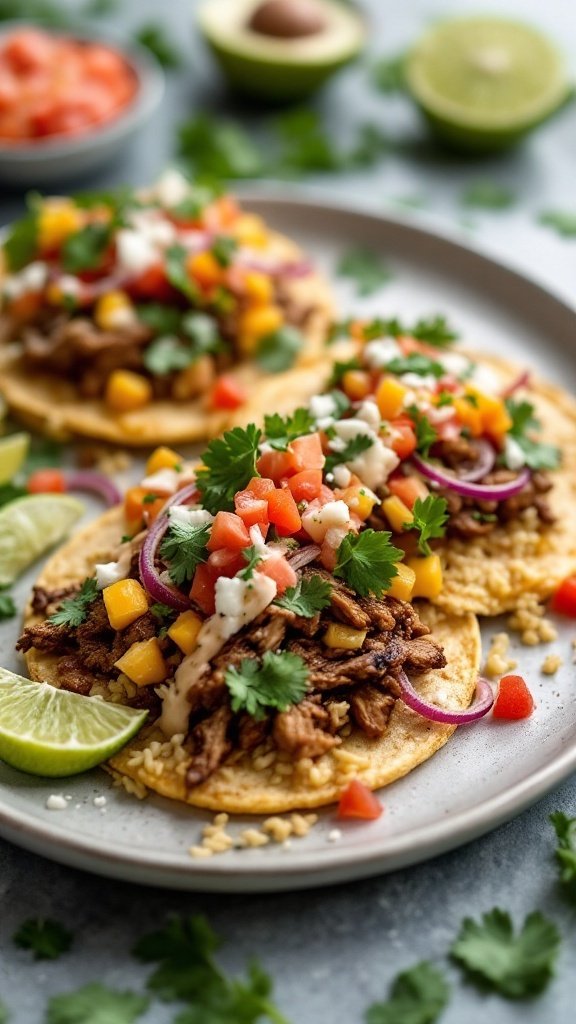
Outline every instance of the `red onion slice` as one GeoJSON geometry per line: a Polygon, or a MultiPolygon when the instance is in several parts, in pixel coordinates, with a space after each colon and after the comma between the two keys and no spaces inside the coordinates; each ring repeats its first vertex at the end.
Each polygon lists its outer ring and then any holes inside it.
{"type": "Polygon", "coordinates": [[[428,479],[463,496],[481,500],[501,501],[514,496],[522,491],[530,479],[530,470],[525,466],[514,480],[501,484],[485,485],[469,482],[453,476],[446,471],[430,464],[419,456],[414,454],[412,460],[417,469],[428,479]]]}
{"type": "Polygon", "coordinates": [[[198,494],[195,483],[186,486],[168,499],[155,522],[148,532],[139,556],[139,571],[142,582],[146,590],[154,600],[180,611],[187,610],[190,606],[190,601],[175,588],[164,583],[161,579],[155,564],[156,554],[162,539],[169,525],[169,520],[167,513],[170,507],[184,503],[198,494]]]}
{"type": "Polygon", "coordinates": [[[492,688],[487,680],[482,677],[478,677],[476,695],[476,699],[468,709],[460,711],[451,711],[442,709],[424,700],[413,687],[405,672],[400,668],[397,672],[397,676],[401,689],[401,698],[408,707],[428,720],[448,724],[460,725],[474,722],[485,716],[494,704],[494,697],[492,688]]]}
{"type": "Polygon", "coordinates": [[[311,262],[304,259],[292,261],[273,259],[268,260],[248,254],[244,255],[240,253],[236,261],[237,265],[241,266],[247,270],[257,271],[275,277],[281,277],[289,279],[305,277],[309,275],[313,272],[313,267],[311,262]]]}
{"type": "Polygon", "coordinates": [[[474,442],[478,455],[477,461],[472,468],[467,471],[458,473],[458,479],[462,481],[474,482],[480,480],[488,474],[493,468],[496,456],[495,448],[485,439],[481,438],[474,442]]]}
{"type": "Polygon", "coordinates": [[[525,370],[509,385],[501,392],[501,397],[506,398],[515,393],[515,391],[523,387],[529,387],[531,382],[531,375],[529,370],[525,370]]]}
{"type": "Polygon", "coordinates": [[[321,548],[317,545],[310,544],[300,548],[291,555],[288,555],[287,559],[292,568],[296,570],[300,569],[316,559],[321,554],[321,548]]]}
{"type": "Polygon", "coordinates": [[[69,491],[84,491],[94,493],[103,499],[107,506],[111,507],[118,504],[123,500],[120,492],[112,480],[103,474],[95,471],[87,470],[80,470],[65,473],[66,489],[69,491]]]}

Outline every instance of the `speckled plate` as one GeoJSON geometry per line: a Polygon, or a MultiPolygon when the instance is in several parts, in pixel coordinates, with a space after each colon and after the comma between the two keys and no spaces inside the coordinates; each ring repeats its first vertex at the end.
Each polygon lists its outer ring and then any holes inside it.
{"type": "MultiPolygon", "coordinates": [[[[293,840],[289,849],[275,844],[258,849],[236,850],[204,860],[192,859],[188,853],[210,816],[154,796],[140,802],[114,787],[106,774],[99,770],[61,783],[19,774],[0,763],[0,834],[15,843],[72,866],[132,881],[177,888],[235,892],[268,891],[306,887],[356,879],[414,863],[471,840],[516,815],[576,770],[576,702],[573,697],[572,632],[559,622],[560,637],[553,647],[565,663],[554,678],[542,675],[539,668],[548,649],[519,648],[514,654],[521,670],[529,679],[539,707],[533,717],[523,724],[487,722],[460,729],[439,754],[382,793],[386,811],[376,823],[338,826],[332,809],[321,814],[319,823],[305,839],[293,840]],[[53,792],[66,796],[66,810],[48,810],[46,801],[53,792]]],[[[379,293],[360,303],[346,284],[338,285],[340,311],[413,317],[444,311],[473,346],[509,356],[538,369],[559,383],[576,391],[576,313],[552,294],[512,269],[449,238],[398,221],[314,202],[285,199],[263,192],[251,194],[251,205],[275,226],[296,238],[330,273],[344,245],[361,244],[382,253],[394,271],[394,279],[379,293]]],[[[2,626],[0,653],[3,666],[21,670],[13,652],[18,625],[10,621],[2,626]]],[[[37,566],[14,589],[22,605],[37,572],[37,566]]],[[[484,626],[485,641],[502,626],[494,619],[484,626]]],[[[231,825],[237,831],[253,822],[243,819],[231,825]]]]}

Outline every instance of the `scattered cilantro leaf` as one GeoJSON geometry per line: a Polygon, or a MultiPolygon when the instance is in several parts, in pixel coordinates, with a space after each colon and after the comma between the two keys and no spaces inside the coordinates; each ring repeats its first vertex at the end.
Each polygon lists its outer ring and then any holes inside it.
{"type": "Polygon", "coordinates": [[[217,322],[214,317],[202,312],[190,311],[183,316],[181,327],[183,332],[194,344],[195,350],[198,355],[210,352],[219,351],[225,346],[220,336],[217,322]]]}
{"type": "Polygon", "coordinates": [[[512,420],[512,425],[507,435],[515,440],[522,451],[526,465],[533,470],[558,468],[561,461],[561,452],[558,447],[544,442],[535,441],[530,437],[529,432],[539,428],[541,423],[534,417],[534,408],[532,404],[526,401],[517,402],[510,397],[506,401],[506,406],[512,420]]]}
{"type": "Polygon", "coordinates": [[[173,618],[174,614],[174,608],[160,602],[155,602],[150,607],[150,612],[163,623],[167,620],[173,618]]]}
{"type": "Polygon", "coordinates": [[[423,457],[427,458],[429,454],[430,448],[437,440],[438,436],[428,417],[414,404],[406,408],[413,422],[416,435],[416,446],[418,451],[423,457]]]}
{"type": "Polygon", "coordinates": [[[180,586],[186,581],[191,580],[198,565],[206,560],[208,556],[206,547],[210,532],[210,523],[194,524],[173,519],[160,545],[160,556],[168,565],[168,572],[171,579],[176,586],[180,586]]]}
{"type": "Polygon", "coordinates": [[[436,495],[428,495],[425,499],[417,498],[413,508],[413,520],[403,528],[419,531],[418,547],[422,555],[429,556],[432,552],[428,543],[430,539],[443,537],[445,533],[445,524],[448,518],[448,504],[446,498],[436,495]]]}
{"type": "Polygon", "coordinates": [[[186,368],[194,362],[197,357],[192,348],[183,341],[172,335],[155,338],[145,349],[142,357],[145,367],[155,376],[163,376],[186,368]]]}
{"type": "Polygon", "coordinates": [[[389,999],[384,1003],[376,1003],[369,1007],[365,1015],[366,1024],[434,1024],[448,1003],[450,991],[447,983],[442,973],[428,962],[421,962],[396,977],[391,987],[389,999]]]}
{"type": "Polygon", "coordinates": [[[205,114],[201,114],[183,123],[179,129],[179,152],[195,175],[218,181],[224,179],[259,177],[265,170],[263,158],[247,132],[236,122],[212,117],[205,114]]]}
{"type": "Polygon", "coordinates": [[[287,588],[283,595],[276,599],[274,603],[283,608],[293,612],[297,615],[307,618],[312,618],[330,604],[332,588],[329,582],[324,579],[319,575],[312,575],[304,578],[300,578],[295,586],[287,588]]]}
{"type": "Polygon", "coordinates": [[[300,436],[310,433],[314,427],[314,419],[306,408],[299,406],[291,416],[283,417],[277,413],[270,415],[265,415],[264,424],[264,432],[269,445],[278,450],[286,450],[290,442],[300,436]]]}
{"type": "Polygon", "coordinates": [[[272,123],[273,134],[277,137],[280,149],[277,169],[279,173],[300,175],[312,172],[329,172],[337,170],[342,166],[342,159],[334,146],[332,139],[324,127],[318,114],[313,110],[306,108],[299,108],[277,116],[272,123]]]}
{"type": "Polygon", "coordinates": [[[264,1017],[275,1024],[288,1024],[285,1018],[271,1002],[268,998],[273,988],[269,976],[263,972],[256,962],[249,965],[247,981],[233,980],[226,980],[217,988],[210,990],[205,994],[202,1006],[196,1005],[187,1007],[176,1019],[174,1024],[237,1024],[256,1024],[264,1017]]]}
{"type": "Polygon", "coordinates": [[[377,89],[387,95],[405,92],[407,87],[405,74],[406,58],[406,54],[403,52],[392,55],[386,55],[377,60],[372,70],[372,80],[377,89]]]}
{"type": "Polygon", "coordinates": [[[10,595],[4,594],[0,594],[0,621],[12,618],[17,614],[17,609],[14,600],[10,595]]]}
{"type": "Polygon", "coordinates": [[[225,432],[223,436],[210,442],[202,456],[202,464],[196,475],[197,484],[202,497],[203,506],[214,515],[220,510],[234,511],[234,493],[245,488],[252,477],[258,475],[256,464],[261,436],[261,431],[252,423],[245,428],[237,427],[225,432]]]}
{"type": "Polygon", "coordinates": [[[237,668],[231,666],[226,670],[225,681],[231,696],[231,704],[233,712],[244,711],[259,721],[263,719],[267,710],[272,709],[285,710],[290,706],[301,701],[307,689],[308,671],[302,657],[287,651],[276,653],[268,651],[264,655],[260,663],[251,658],[244,659],[237,668]]]}
{"type": "Polygon", "coordinates": [[[394,145],[388,134],[375,124],[369,123],[362,123],[358,129],[358,137],[349,153],[343,157],[344,168],[368,168],[373,166],[380,158],[384,154],[393,149],[394,145]]]}
{"type": "MultiPolygon", "coordinates": [[[[36,253],[38,241],[38,215],[35,209],[31,209],[26,215],[12,224],[2,245],[3,252],[6,256],[9,270],[16,273],[33,260],[36,253]]],[[[15,15],[16,18],[22,15],[15,15]]]]}
{"type": "Polygon", "coordinates": [[[453,341],[457,340],[458,335],[449,324],[444,316],[439,315],[419,319],[413,327],[408,332],[413,337],[434,347],[442,348],[449,347],[453,341]]]}
{"type": "MultiPolygon", "coordinates": [[[[454,395],[450,392],[446,391],[442,391],[437,394],[436,406],[440,408],[454,404],[454,395]]],[[[468,397],[474,398],[477,396],[471,395],[467,396],[468,397]]]]}
{"type": "Polygon", "coordinates": [[[266,335],[261,338],[255,354],[255,359],[259,366],[267,372],[272,373],[281,372],[292,367],[302,347],[304,339],[302,333],[295,326],[285,325],[274,332],[266,335]]]}
{"type": "Polygon", "coordinates": [[[26,488],[14,484],[10,482],[5,484],[0,485],[0,507],[1,507],[18,498],[23,497],[28,494],[26,488]]]}
{"type": "Polygon", "coordinates": [[[242,550],[242,553],[246,561],[246,565],[238,574],[241,579],[247,581],[253,578],[255,567],[261,562],[263,558],[262,554],[258,550],[255,545],[252,545],[242,550]]]}
{"type": "Polygon", "coordinates": [[[339,276],[352,279],[356,285],[356,292],[358,296],[368,296],[374,293],[391,280],[394,275],[378,254],[368,249],[361,247],[352,247],[343,253],[337,265],[336,271],[339,276]]]}
{"type": "Polygon", "coordinates": [[[99,594],[95,577],[85,579],[78,592],[73,596],[64,600],[59,608],[48,620],[54,624],[68,626],[75,628],[81,624],[86,619],[89,607],[99,594]]]}
{"type": "Polygon", "coordinates": [[[43,26],[58,27],[65,27],[69,20],[69,13],[62,9],[61,5],[47,0],[0,0],[0,21],[16,19],[23,19],[40,22],[43,26]]]}
{"type": "Polygon", "coordinates": [[[163,27],[159,24],[151,22],[143,25],[136,31],[136,40],[143,46],[152,53],[162,67],[169,69],[175,69],[181,66],[182,59],[180,54],[167,37],[163,27]]]}
{"type": "Polygon", "coordinates": [[[541,212],[538,218],[538,222],[544,226],[552,228],[560,237],[570,239],[576,238],[576,211],[564,211],[551,209],[541,212]]]}
{"type": "Polygon", "coordinates": [[[91,983],[72,992],[51,997],[48,1003],[46,1018],[46,1024],[131,1024],[144,1013],[149,1004],[149,999],[129,991],[121,991],[109,988],[101,983],[91,983]]]}
{"type": "Polygon", "coordinates": [[[59,922],[46,918],[37,917],[25,921],[14,934],[13,939],[16,946],[23,949],[30,950],[33,954],[35,960],[55,960],[70,949],[73,939],[72,933],[59,922]]]}
{"type": "Polygon", "coordinates": [[[406,373],[413,373],[419,375],[426,376],[430,375],[439,378],[446,374],[442,364],[419,352],[413,352],[406,356],[398,356],[386,364],[386,371],[397,375],[402,375],[406,373]]]}
{"type": "Polygon", "coordinates": [[[403,557],[403,552],[390,543],[391,533],[387,531],[376,531],[368,529],[358,534],[348,534],[341,543],[337,552],[337,563],[333,574],[344,579],[347,584],[361,596],[380,596],[386,590],[397,573],[396,563],[403,557]]]}
{"type": "Polygon", "coordinates": [[[218,198],[222,191],[220,187],[214,184],[208,185],[205,184],[201,185],[189,182],[189,189],[187,194],[181,201],[171,208],[171,213],[178,219],[186,221],[195,221],[199,219],[201,215],[208,206],[218,198]]]}
{"type": "Polygon", "coordinates": [[[62,247],[61,259],[63,268],[66,272],[74,274],[97,268],[100,264],[111,239],[111,228],[109,223],[90,223],[67,238],[62,247]]]}
{"type": "Polygon", "coordinates": [[[463,921],[459,935],[451,949],[452,956],[464,969],[470,980],[483,987],[497,991],[503,996],[510,999],[518,999],[537,995],[545,989],[553,974],[560,943],[560,936],[555,925],[537,910],[528,915],[521,930],[515,935],[510,915],[497,907],[483,915],[481,924],[468,917],[463,921]]]}
{"type": "Polygon", "coordinates": [[[471,183],[463,192],[461,196],[461,202],[463,206],[490,209],[506,209],[515,204],[515,195],[512,189],[488,179],[483,179],[471,183]]]}
{"type": "Polygon", "coordinates": [[[238,247],[238,241],[232,236],[218,235],[213,242],[210,250],[215,259],[220,266],[225,268],[231,265],[232,258],[238,247]]]}
{"type": "Polygon", "coordinates": [[[137,312],[138,318],[157,335],[161,336],[163,335],[176,334],[180,331],[182,316],[180,311],[173,306],[160,303],[148,303],[137,306],[137,312]]]}
{"type": "Polygon", "coordinates": [[[167,248],[165,255],[166,265],[166,274],[170,283],[183,294],[193,303],[197,302],[198,298],[198,291],[187,270],[186,263],[189,255],[186,249],[181,244],[175,244],[167,248]]]}
{"type": "Polygon", "coordinates": [[[571,818],[562,812],[555,812],[550,815],[550,820],[555,830],[558,842],[555,852],[555,856],[560,868],[560,881],[572,898],[576,898],[576,818],[571,818]]]}
{"type": "Polygon", "coordinates": [[[353,370],[361,369],[362,365],[360,361],[357,357],[354,357],[345,361],[336,361],[333,365],[332,370],[332,374],[328,382],[328,387],[338,387],[341,383],[344,376],[348,371],[353,370]]]}
{"type": "Polygon", "coordinates": [[[324,469],[324,472],[331,473],[336,465],[351,463],[363,453],[373,446],[374,442],[374,438],[364,434],[358,434],[350,439],[342,450],[334,452],[326,457],[324,469]]]}

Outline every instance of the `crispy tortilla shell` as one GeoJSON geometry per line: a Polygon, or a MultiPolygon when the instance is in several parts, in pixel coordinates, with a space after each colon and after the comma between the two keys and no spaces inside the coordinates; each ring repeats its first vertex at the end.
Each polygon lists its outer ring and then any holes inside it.
{"type": "MultiPolygon", "coordinates": [[[[428,722],[397,700],[384,738],[372,741],[358,730],[344,738],[342,744],[315,763],[319,770],[314,779],[310,776],[310,762],[299,762],[290,776],[277,775],[274,764],[257,771],[251,754],[234,755],[201,785],[188,790],[180,768],[167,757],[159,774],[142,764],[136,764],[138,753],[163,736],[154,725],[148,728],[111,760],[110,768],[166,797],[211,810],[250,814],[283,812],[291,809],[318,807],[335,801],[352,777],[357,777],[373,789],[390,784],[426,760],[448,740],[455,727],[428,722]]],[[[473,615],[452,616],[428,605],[418,611],[433,630],[433,634],[444,646],[448,663],[447,668],[418,676],[418,690],[425,698],[456,709],[466,708],[473,697],[480,658],[480,638],[476,619],[473,615]]],[[[78,534],[49,560],[37,582],[48,590],[84,579],[92,570],[95,562],[109,560],[117,544],[121,529],[120,509],[112,509],[78,534]]],[[[32,679],[58,683],[57,657],[31,649],[25,657],[32,679]]],[[[27,608],[26,625],[39,620],[27,608]]]]}

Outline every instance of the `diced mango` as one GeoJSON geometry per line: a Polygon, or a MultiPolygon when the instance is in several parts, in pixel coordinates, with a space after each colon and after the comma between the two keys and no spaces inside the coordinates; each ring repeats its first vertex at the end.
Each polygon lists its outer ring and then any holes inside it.
{"type": "Polygon", "coordinates": [[[255,271],[251,271],[245,274],[244,283],[245,292],[250,304],[257,306],[268,305],[272,303],[274,292],[273,283],[271,277],[264,273],[255,271]]]}
{"type": "Polygon", "coordinates": [[[376,392],[376,401],[382,418],[386,420],[391,420],[398,416],[402,411],[404,399],[408,389],[399,381],[395,377],[383,377],[378,386],[376,392]]]}
{"type": "Polygon", "coordinates": [[[403,501],[396,495],[391,495],[382,501],[381,507],[393,531],[399,533],[403,533],[404,524],[410,524],[413,520],[413,513],[403,501]]]}
{"type": "Polygon", "coordinates": [[[168,635],[184,653],[186,655],[190,654],[196,647],[198,634],[202,625],[202,620],[194,611],[190,610],[181,613],[177,618],[173,624],[168,630],[168,635]]]}
{"type": "Polygon", "coordinates": [[[192,254],[188,257],[186,265],[188,273],[202,288],[207,289],[215,287],[222,283],[224,276],[224,269],[218,262],[214,255],[209,251],[200,252],[192,254]]]}
{"type": "Polygon", "coordinates": [[[284,314],[281,308],[273,304],[250,307],[241,316],[239,322],[238,347],[241,355],[247,357],[253,354],[261,338],[278,330],[284,324],[284,314]]]}
{"type": "Polygon", "coordinates": [[[80,209],[69,199],[63,198],[59,199],[52,199],[43,203],[38,216],[38,241],[41,251],[47,251],[59,248],[67,238],[78,231],[82,226],[84,218],[80,209]]]}
{"type": "Polygon", "coordinates": [[[407,565],[416,572],[412,598],[421,597],[434,599],[441,593],[443,584],[443,577],[441,563],[439,555],[433,554],[426,557],[417,557],[409,559],[407,565]]]}
{"type": "Polygon", "coordinates": [[[97,300],[94,310],[94,319],[98,327],[105,331],[111,331],[130,326],[136,321],[136,315],[134,307],[128,295],[119,289],[103,295],[97,300]]]}
{"type": "Polygon", "coordinates": [[[366,630],[357,629],[340,623],[330,622],[324,635],[323,640],[324,644],[331,648],[347,650],[356,650],[362,647],[367,633],[366,630]]]}
{"type": "Polygon", "coordinates": [[[119,369],[112,372],[107,379],[105,394],[106,404],[113,410],[117,412],[124,412],[133,411],[144,407],[149,404],[153,396],[153,390],[150,381],[141,375],[128,370],[119,369]]]}
{"type": "Polygon", "coordinates": [[[347,504],[351,512],[355,513],[362,521],[366,520],[369,516],[377,500],[376,496],[364,488],[360,485],[354,485],[346,488],[341,495],[341,499],[347,504]]]}
{"type": "Polygon", "coordinates": [[[234,223],[232,230],[235,237],[244,245],[256,248],[266,248],[269,241],[269,235],[265,223],[261,217],[253,214],[241,214],[234,223]]]}
{"type": "Polygon", "coordinates": [[[365,398],[371,392],[371,382],[370,375],[365,371],[356,369],[352,369],[345,372],[342,377],[341,385],[346,395],[353,401],[359,401],[365,398]]]}
{"type": "Polygon", "coordinates": [[[146,476],[150,476],[165,468],[179,468],[182,464],[182,458],[178,453],[166,446],[159,446],[150,455],[146,463],[146,476]]]}
{"type": "Polygon", "coordinates": [[[482,432],[498,437],[507,432],[512,427],[512,420],[504,402],[501,398],[495,397],[470,387],[467,392],[475,398],[477,409],[480,415],[482,424],[482,432]]]}
{"type": "Polygon", "coordinates": [[[148,598],[141,584],[136,580],[128,578],[118,581],[103,589],[102,594],[111,628],[115,630],[120,630],[125,628],[148,611],[148,598]]]}
{"type": "Polygon", "coordinates": [[[468,429],[473,437],[477,437],[481,435],[483,428],[482,417],[479,409],[475,403],[474,395],[469,397],[473,399],[472,401],[464,397],[459,397],[455,398],[453,404],[460,424],[468,429]]]}
{"type": "Polygon", "coordinates": [[[133,643],[123,656],[114,665],[138,686],[146,686],[162,683],[167,677],[169,671],[162,654],[157,638],[153,637],[149,639],[133,643]]]}
{"type": "Polygon", "coordinates": [[[403,562],[396,564],[397,574],[392,581],[390,586],[386,592],[388,596],[404,601],[410,601],[413,595],[413,590],[416,577],[415,571],[403,562]]]}

